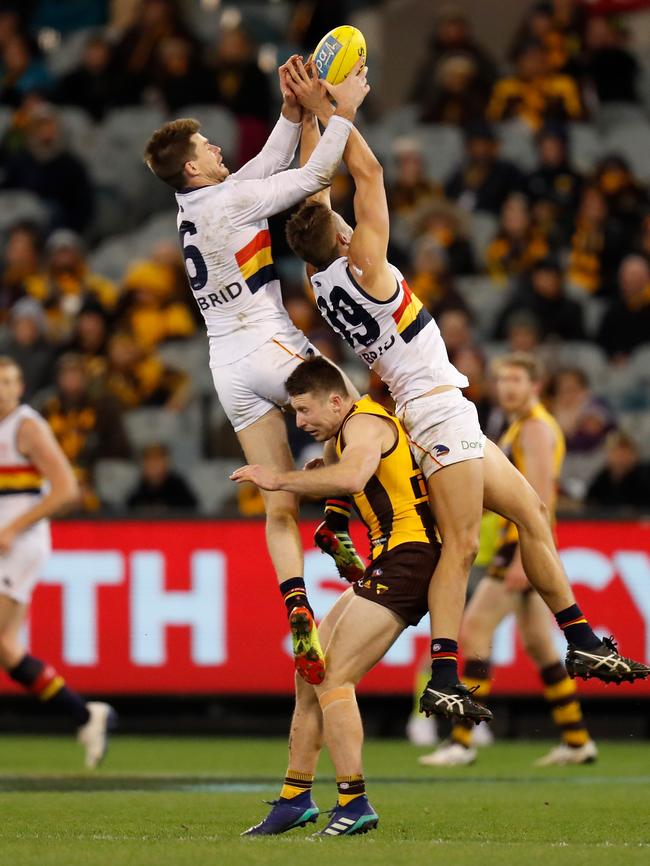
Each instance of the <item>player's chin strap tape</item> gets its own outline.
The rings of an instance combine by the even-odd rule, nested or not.
[[[319,697],[319,701],[322,712],[328,707],[337,702],[344,701],[355,701],[356,699],[354,687],[350,686],[343,686],[333,688],[323,693]]]

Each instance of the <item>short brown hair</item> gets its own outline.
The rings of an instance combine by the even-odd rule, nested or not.
[[[296,396],[308,393],[324,393],[328,394],[335,393],[345,397],[349,395],[345,382],[338,368],[321,356],[317,356],[303,362],[294,370],[286,381],[285,386],[289,396]]]
[[[544,373],[543,367],[540,361],[533,355],[522,352],[516,352],[499,357],[495,362],[493,366],[494,371],[498,372],[501,367],[514,367],[522,369],[528,373],[530,380],[534,383],[538,383],[543,379]]]
[[[186,162],[194,158],[196,154],[195,145],[190,139],[200,128],[200,122],[193,118],[180,118],[166,123],[153,133],[146,145],[144,153],[144,161],[153,172],[162,180],[177,190],[181,189],[186,185],[186,181],[184,169]]]
[[[327,267],[337,256],[336,227],[331,209],[322,203],[316,202],[305,202],[289,220],[286,225],[286,237],[289,245],[296,255],[308,263],[319,269]]]

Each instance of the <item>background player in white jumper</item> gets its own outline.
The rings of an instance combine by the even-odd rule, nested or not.
[[[76,499],[79,491],[72,470],[45,421],[33,409],[20,403],[23,386],[22,372],[12,358],[1,356],[0,361],[0,665],[12,679],[50,706],[69,715],[79,729],[78,737],[85,749],[86,767],[96,767],[106,752],[108,728],[115,722],[115,713],[108,704],[86,701],[68,687],[54,668],[27,653],[21,638],[21,629],[26,619],[32,591],[39,578],[51,548],[48,518]]]
[[[614,646],[597,638],[577,605],[554,544],[547,509],[525,478],[514,468],[494,443],[486,442],[479,425],[475,407],[460,392],[469,382],[451,365],[437,325],[408,286],[401,273],[387,261],[390,222],[381,166],[357,130],[353,131],[343,156],[356,185],[354,204],[356,223],[354,231],[331,209],[327,191],[304,205],[287,223],[287,238],[292,249],[306,262],[317,304],[325,319],[388,385],[428,485],[430,501],[443,543],[441,556],[429,588],[432,677],[420,700],[422,712],[454,715],[462,704],[464,716],[480,718],[468,692],[458,681],[457,642],[464,607],[468,574],[476,554],[483,506],[516,523],[525,572],[558,620],[569,643],[567,667],[571,674],[597,676],[608,681],[650,676],[650,668],[619,656]],[[289,65],[289,82],[299,100],[311,105],[315,79],[298,59]],[[314,145],[319,135],[315,119],[304,119],[302,155],[309,154],[308,135]],[[320,99],[316,113],[320,121],[327,125],[332,108],[327,99]]]
[[[293,466],[280,407],[289,401],[283,384],[299,361],[316,352],[305,336],[293,325],[282,305],[280,285],[273,263],[267,219],[329,185],[337,169],[357,110],[369,89],[362,60],[344,82],[333,89],[337,106],[329,127],[307,163],[301,169],[287,170],[294,156],[301,131],[302,109],[286,86],[287,64],[278,70],[284,97],[281,116],[260,154],[231,176],[224,164],[220,148],[201,135],[198,122],[187,118],[169,122],[154,133],[146,146],[145,159],[152,171],[176,190],[179,231],[189,282],[206,322],[210,348],[210,365],[217,394],[244,450],[247,461],[285,471]],[[310,682],[319,682],[324,674],[324,661],[303,581],[303,552],[297,524],[298,501],[294,493],[265,493],[267,544],[288,611],[297,670]]]

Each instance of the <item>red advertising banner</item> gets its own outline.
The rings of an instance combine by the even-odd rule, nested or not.
[[[85,693],[155,694],[255,693],[288,693],[292,690],[293,674],[285,614],[264,542],[264,528],[261,522],[178,521],[168,522],[117,521],[113,522],[62,522],[54,525],[54,552],[35,592],[26,638],[33,653],[55,665],[74,687]],[[650,661],[650,525],[638,523],[598,523],[572,522],[559,525],[560,552],[580,603],[600,633],[617,635],[626,654]],[[360,688],[367,693],[410,693],[416,663],[429,644],[427,619],[417,628],[408,629]],[[524,656],[511,619],[498,629],[494,643],[495,691],[501,693],[537,693],[539,686],[533,666]],[[311,537],[316,524],[304,523],[305,575],[316,616],[322,617],[346,586],[336,575],[329,558],[313,548]],[[650,694],[650,682],[615,689],[588,682],[583,691],[616,697]],[[0,679],[0,692],[16,691],[7,678]],[[558,631],[558,651],[564,655],[564,641]]]

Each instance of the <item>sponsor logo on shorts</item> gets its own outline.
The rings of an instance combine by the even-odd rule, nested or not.
[[[483,447],[484,443],[484,439],[482,439],[475,441],[461,440],[461,446],[463,450],[477,449]]]
[[[433,447],[433,452],[437,457],[441,457],[449,454],[450,450],[448,446],[442,444],[438,444]]]

